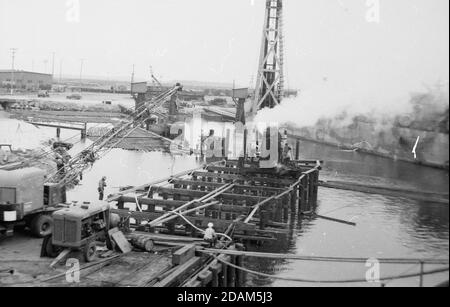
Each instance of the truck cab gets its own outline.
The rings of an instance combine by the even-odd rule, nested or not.
[[[30,228],[32,234],[38,237],[46,236],[52,232],[53,224],[51,217],[51,213],[58,209],[61,203],[65,203],[65,190],[57,185],[49,184],[45,184],[45,178],[46,172],[38,168],[22,168],[20,169],[6,171],[0,169],[0,235],[4,235],[9,236],[13,234],[15,227],[20,226]]]

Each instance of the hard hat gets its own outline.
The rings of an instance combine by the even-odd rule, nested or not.
[[[214,224],[213,223],[209,223],[208,226],[208,228],[213,228],[214,226]]]

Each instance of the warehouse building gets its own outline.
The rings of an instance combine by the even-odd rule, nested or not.
[[[37,90],[50,90],[52,86],[53,80],[53,76],[50,74],[45,74],[41,73],[18,70],[0,70],[0,87],[10,89],[12,85],[16,89],[36,91]]]

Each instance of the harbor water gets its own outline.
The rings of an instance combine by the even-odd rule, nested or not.
[[[294,223],[287,239],[260,246],[249,246],[250,250],[312,256],[355,257],[378,259],[385,258],[449,258],[449,211],[448,204],[440,204],[403,198],[375,195],[324,188],[320,188],[316,213],[357,223],[355,227],[315,218],[305,218]],[[444,171],[359,153],[342,151],[332,147],[308,142],[301,142],[301,158],[311,158],[324,160],[324,168],[320,179],[335,180],[356,181],[360,183],[375,183],[448,193],[448,171]],[[97,188],[98,182],[103,175],[107,177],[106,195],[117,192],[119,187],[139,185],[194,168],[201,164],[192,156],[172,156],[166,153],[155,152],[149,153],[114,149],[84,174],[81,184],[68,192],[68,201],[95,201],[98,197]],[[311,262],[284,260],[250,259],[243,264],[249,269],[288,279],[292,278],[308,280],[331,280],[342,281],[331,285],[344,286],[381,286],[381,283],[345,283],[346,280],[365,279],[368,268],[364,263],[358,264]],[[247,286],[318,286],[312,282],[297,282],[254,276],[246,273]],[[380,268],[381,277],[419,272],[419,265],[383,265]],[[385,281],[386,286],[417,286],[420,278],[410,278],[405,280]],[[424,281],[425,285],[434,285],[448,279],[448,272],[426,277]],[[73,155],[90,144],[89,140],[77,142],[71,151]],[[62,139],[72,138],[79,141],[79,132],[62,131]],[[40,133],[44,132],[49,138],[55,136],[55,129],[41,127]],[[440,266],[426,266],[426,271]]]

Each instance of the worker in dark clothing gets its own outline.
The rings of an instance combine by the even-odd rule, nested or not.
[[[99,182],[98,190],[99,194],[99,200],[103,200],[104,198],[104,190],[107,185],[106,184],[106,177],[103,177]]]
[[[292,161],[292,148],[288,145],[290,144],[286,143],[285,147],[284,147],[282,156],[283,158],[283,163],[285,164],[289,164],[290,161]]]

